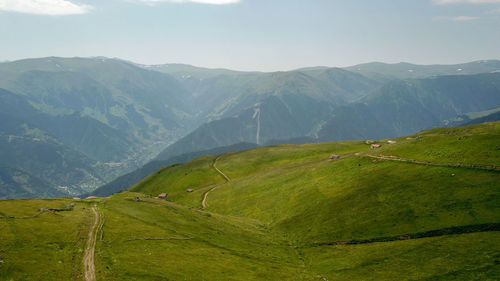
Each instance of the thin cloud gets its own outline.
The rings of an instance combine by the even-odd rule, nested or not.
[[[435,17],[434,20],[451,21],[463,22],[464,21],[470,21],[478,19],[478,17],[466,16],[458,16],[454,17],[438,16],[440,17]]]
[[[451,20],[454,21],[467,21],[476,20],[477,18],[478,17],[464,16],[458,16],[456,17],[452,17]]]
[[[149,4],[153,4],[162,2],[179,3],[195,3],[204,4],[219,5],[223,5],[239,3],[241,1],[239,0],[138,0],[139,2],[143,2]]]
[[[0,11],[14,12],[21,13],[41,15],[49,15],[53,16],[62,15],[71,15],[84,14],[90,11],[92,7],[87,5],[79,4],[66,0],[0,0]]]
[[[433,3],[439,5],[450,4],[463,3],[476,4],[495,3],[500,3],[500,0],[432,0]]]

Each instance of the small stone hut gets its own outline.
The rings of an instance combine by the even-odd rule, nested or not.
[[[329,159],[339,159],[340,157],[340,155],[339,155],[334,154],[330,155]]]
[[[158,195],[158,198],[160,199],[164,199],[169,195],[167,193],[162,193]]]
[[[373,149],[379,148],[382,146],[379,144],[371,144],[370,148]]]

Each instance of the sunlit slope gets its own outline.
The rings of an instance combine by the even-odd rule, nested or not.
[[[206,212],[135,193],[125,192],[109,198],[73,202],[69,199],[0,201],[1,216],[0,223],[0,280],[83,280],[82,259],[93,217],[91,209],[95,204],[104,224],[96,233],[95,262],[97,280],[312,280],[324,278],[328,280],[409,280],[422,279],[443,280],[497,280],[500,276],[498,261],[500,257],[499,232],[486,232],[371,244],[306,247],[295,246],[282,236],[254,220],[227,216]],[[44,212],[32,218],[26,218],[38,213],[39,208],[65,208],[72,203],[76,203],[71,210],[54,213]]]
[[[323,246],[304,249],[302,252],[312,272],[318,275],[327,277],[328,280],[448,280],[500,280],[500,247],[498,242],[500,238],[500,232],[484,232],[478,233],[446,236],[393,242],[356,245]]]
[[[153,198],[145,198],[142,194],[125,192],[110,198],[82,201],[76,201],[73,210],[55,213],[45,212],[33,218],[23,218],[35,214],[39,208],[64,208],[70,200],[65,199],[0,201],[1,216],[0,221],[0,280],[83,280],[82,258],[91,223],[94,219],[91,209],[95,204],[104,224],[97,232],[95,252],[96,280],[286,280],[291,278],[295,280],[310,280],[313,276],[303,265],[294,249],[288,246],[283,237],[274,234],[254,221],[243,218],[234,218],[203,212],[180,205]]]
[[[168,193],[169,199],[192,207],[201,206],[202,197],[205,192],[216,184],[220,184],[225,182],[224,178],[213,168],[213,164],[216,158],[215,156],[203,156],[187,163],[173,165],[166,168],[160,169],[132,187],[130,191],[135,191],[145,193],[153,196],[157,196],[161,193]],[[189,189],[193,189],[192,194],[185,191]]]
[[[159,170],[133,187],[133,191],[125,191],[106,198],[87,200],[56,199],[48,200],[0,200],[0,280],[83,280],[83,259],[90,231],[96,218],[94,210],[99,213],[94,260],[96,280],[500,280],[500,149],[500,122],[457,128],[427,130],[412,136],[396,139],[394,144],[387,144],[387,140],[377,141],[383,147],[370,150],[371,142],[359,141],[299,145],[280,145],[224,154],[214,157],[200,157],[188,163],[170,166]],[[166,200],[153,198],[163,192],[169,194]],[[329,159],[331,154],[341,155],[339,159]],[[48,211],[51,207],[62,211]]]
[[[313,277],[304,273],[305,269],[299,265],[299,259],[292,248],[284,247],[285,243],[282,237],[277,236],[250,220],[242,218],[232,218],[203,212],[156,199],[144,199],[140,202],[134,202],[135,194],[126,193],[106,201],[103,208],[106,221],[103,244],[100,248],[101,255],[97,262],[103,280],[166,280],[218,280],[284,280],[293,276],[299,280]],[[150,238],[167,240],[144,240]]]
[[[70,204],[72,200],[66,199],[52,199],[48,200],[38,199],[28,200],[0,200],[0,280],[81,280],[82,274],[82,256],[86,235],[91,222],[88,204],[79,204],[74,206],[71,211],[57,213],[47,212],[40,213],[40,208],[64,208]]]
[[[379,153],[434,162],[444,162],[462,164],[473,164],[486,166],[491,165],[500,166],[500,122],[491,122],[477,125],[462,127],[440,128],[423,131],[407,138],[402,138],[403,142],[384,147]]]
[[[217,167],[232,180],[226,183],[222,177],[217,177],[213,164],[214,159],[201,159],[178,166],[165,168],[157,173],[170,175],[162,178],[165,183],[152,185],[140,183],[132,190],[157,195],[160,191],[174,194],[169,200],[183,202],[189,201],[191,206],[201,206],[202,193],[208,190],[204,187],[219,184],[207,197],[207,210],[221,214],[254,219],[287,236],[290,240],[303,245],[422,232],[449,227],[500,222],[500,173],[481,166],[500,166],[500,123],[487,123],[470,127],[439,129],[424,131],[414,136],[396,139],[397,144],[387,144],[381,140],[382,148],[372,149],[364,141],[300,145],[302,146],[285,145],[260,148],[248,151],[223,154],[217,159]],[[410,160],[431,161],[429,165],[369,157],[378,155],[395,156]],[[331,153],[339,154],[342,158],[334,160],[328,159]],[[200,192],[186,193],[186,188],[199,188]],[[205,163],[202,170],[192,169],[201,162]],[[193,177],[201,184],[195,187]],[[188,179],[191,183],[187,185],[181,182]],[[433,166],[435,162],[442,166]]]

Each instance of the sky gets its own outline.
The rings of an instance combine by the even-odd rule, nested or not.
[[[144,64],[183,63],[206,67],[265,71],[286,70],[311,66],[346,66],[375,61],[391,63],[406,62],[421,64],[448,64],[487,59],[500,59],[500,0],[0,0],[0,61],[49,56],[72,57],[86,57],[97,56],[116,57]]]

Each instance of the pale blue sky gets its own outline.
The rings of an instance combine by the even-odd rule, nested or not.
[[[372,61],[395,62],[403,61],[423,64],[440,63],[454,63],[485,59],[500,59],[500,0],[265,0],[173,0],[169,1],[117,0],[0,0],[0,60],[12,60],[32,57],[55,56],[98,56],[117,57],[145,64],[184,63],[208,67],[221,67],[245,70],[285,70],[314,65],[345,66]],[[227,4],[177,3],[192,1],[225,1],[236,3]]]

